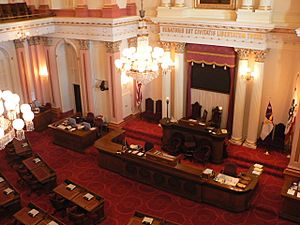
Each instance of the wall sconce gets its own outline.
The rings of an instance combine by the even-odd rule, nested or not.
[[[250,68],[246,68],[248,69],[241,75],[241,78],[247,81],[250,81],[255,79],[255,73],[253,71],[252,72]]]
[[[102,80],[99,87],[101,91],[104,91],[109,90],[108,86],[108,82],[104,80]]]

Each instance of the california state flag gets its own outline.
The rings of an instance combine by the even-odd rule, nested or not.
[[[260,137],[263,141],[272,131],[274,127],[273,121],[272,108],[270,101],[267,107],[266,112],[266,113],[262,128],[260,136]]]

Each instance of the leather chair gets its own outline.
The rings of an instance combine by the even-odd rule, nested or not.
[[[201,111],[202,107],[198,102],[194,102],[196,103],[192,104],[192,114],[190,118],[191,119],[200,120],[201,115]]]
[[[276,125],[275,124],[273,139],[271,143],[271,147],[275,149],[282,150],[284,149],[285,139],[285,125],[281,123],[280,123]]]
[[[162,116],[162,100],[157,100],[155,103],[155,112],[154,119],[156,123],[157,121],[157,123],[161,120]]]
[[[53,214],[58,213],[59,213],[64,217],[66,214],[66,210],[69,204],[69,202],[64,198],[59,195],[57,195],[57,194],[53,192],[49,194],[50,198],[49,198],[52,205],[55,210]]]
[[[154,103],[153,99],[149,98],[148,97],[145,101],[145,110],[146,111],[142,112],[141,116],[143,119],[150,120],[150,121],[153,120],[154,116]]]
[[[85,211],[76,206],[72,206],[72,207],[67,208],[67,214],[70,221],[72,221],[74,225],[85,225],[89,224],[89,219]]]
[[[205,123],[206,123],[207,119],[208,112],[206,111],[208,110],[204,110],[203,113],[202,117],[200,118],[200,122]]]
[[[224,167],[224,168],[221,173],[234,177],[237,177],[237,165],[235,163],[229,162],[225,164]]]
[[[209,120],[209,125],[214,127],[216,128],[220,128],[221,124],[222,112],[222,108],[218,106],[216,106],[216,107],[212,109],[212,116],[210,122]]]
[[[95,123],[95,118],[94,113],[90,112],[88,112],[86,118],[85,117],[85,122],[90,123],[91,127],[94,127]]]
[[[146,152],[150,150],[153,149],[154,146],[153,143],[149,142],[145,142],[144,149],[145,153]]]

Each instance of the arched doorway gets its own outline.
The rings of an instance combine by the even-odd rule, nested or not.
[[[57,66],[58,72],[59,82],[62,104],[62,112],[68,112],[73,110],[73,112],[82,112],[81,89],[80,75],[79,70],[78,59],[78,55],[75,48],[73,44],[65,40],[60,43],[59,44],[56,49],[57,61]]]

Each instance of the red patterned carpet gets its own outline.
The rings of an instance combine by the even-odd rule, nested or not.
[[[39,153],[48,164],[56,170],[58,183],[66,179],[71,179],[89,188],[100,195],[105,198],[105,211],[107,218],[100,224],[105,225],[124,225],[128,223],[129,219],[136,209],[141,211],[171,220],[186,225],[202,225],[251,224],[261,225],[272,224],[282,225],[295,224],[288,221],[280,219],[278,215],[280,210],[281,204],[280,190],[283,182],[282,178],[276,177],[266,174],[261,175],[260,183],[257,194],[254,198],[250,210],[240,213],[232,213],[228,211],[217,208],[207,204],[200,204],[159,190],[152,187],[129,180],[107,170],[101,168],[97,165],[98,155],[96,148],[92,147],[88,148],[84,154],[74,152],[52,144],[53,141],[50,129],[41,133],[35,132],[28,133],[28,136],[34,151]],[[21,195],[22,205],[26,205],[31,201],[50,212],[53,211],[47,194],[43,193],[39,196],[35,194],[27,196],[28,188],[17,184],[18,175],[13,169],[9,167],[5,158],[5,152],[0,152],[0,169],[8,178],[11,183],[20,191]],[[12,220],[9,218],[0,218],[0,224],[4,225]],[[72,224],[66,218],[60,218],[67,224]]]

